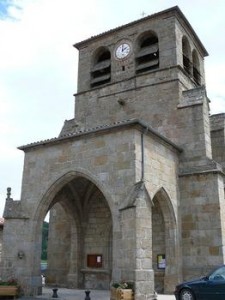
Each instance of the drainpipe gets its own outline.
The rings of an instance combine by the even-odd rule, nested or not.
[[[145,168],[144,170],[145,164],[144,149],[144,135],[147,134],[148,130],[148,128],[146,127],[144,132],[141,133],[141,182],[144,182],[145,172]]]

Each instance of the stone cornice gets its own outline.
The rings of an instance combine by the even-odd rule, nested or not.
[[[198,171],[191,171],[178,174],[179,177],[184,177],[191,176],[202,175],[215,174],[219,174],[223,176],[225,176],[225,174],[222,170],[218,169],[213,169],[209,170],[206,170],[202,171],[204,170]]]

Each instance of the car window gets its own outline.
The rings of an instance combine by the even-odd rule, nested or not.
[[[223,266],[213,272],[209,277],[210,280],[225,280],[225,266]]]

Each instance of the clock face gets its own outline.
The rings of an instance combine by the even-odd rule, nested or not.
[[[122,43],[118,46],[117,47],[115,51],[115,55],[117,59],[123,59],[125,58],[130,54],[131,50],[131,45],[129,43],[125,42],[123,43]]]

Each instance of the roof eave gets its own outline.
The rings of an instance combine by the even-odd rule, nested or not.
[[[189,22],[178,6],[175,6],[164,10],[147,16],[137,20],[131,22],[121,26],[119,26],[115,28],[91,37],[89,38],[74,44],[73,46],[78,50],[79,50],[87,45],[90,41],[94,41],[106,35],[111,34],[127,27],[129,27],[146,20],[158,17],[158,16],[174,11],[185,23],[190,30],[202,49],[203,53],[204,56],[208,56],[208,52],[205,48]]]
[[[18,147],[18,149],[24,151],[37,147],[54,144],[71,139],[96,133],[101,133],[99,132],[107,131],[121,127],[129,126],[133,125],[137,125],[141,126],[146,134],[148,132],[156,136],[171,146],[175,148],[178,152],[182,152],[184,150],[178,146],[168,139],[156,131],[147,124],[145,122],[141,121],[138,119],[130,119],[132,120],[127,120],[114,123],[115,124],[105,125],[99,126],[95,128],[77,132],[72,134],[70,134],[63,136],[46,140],[38,142],[33,143],[26,145]]]

